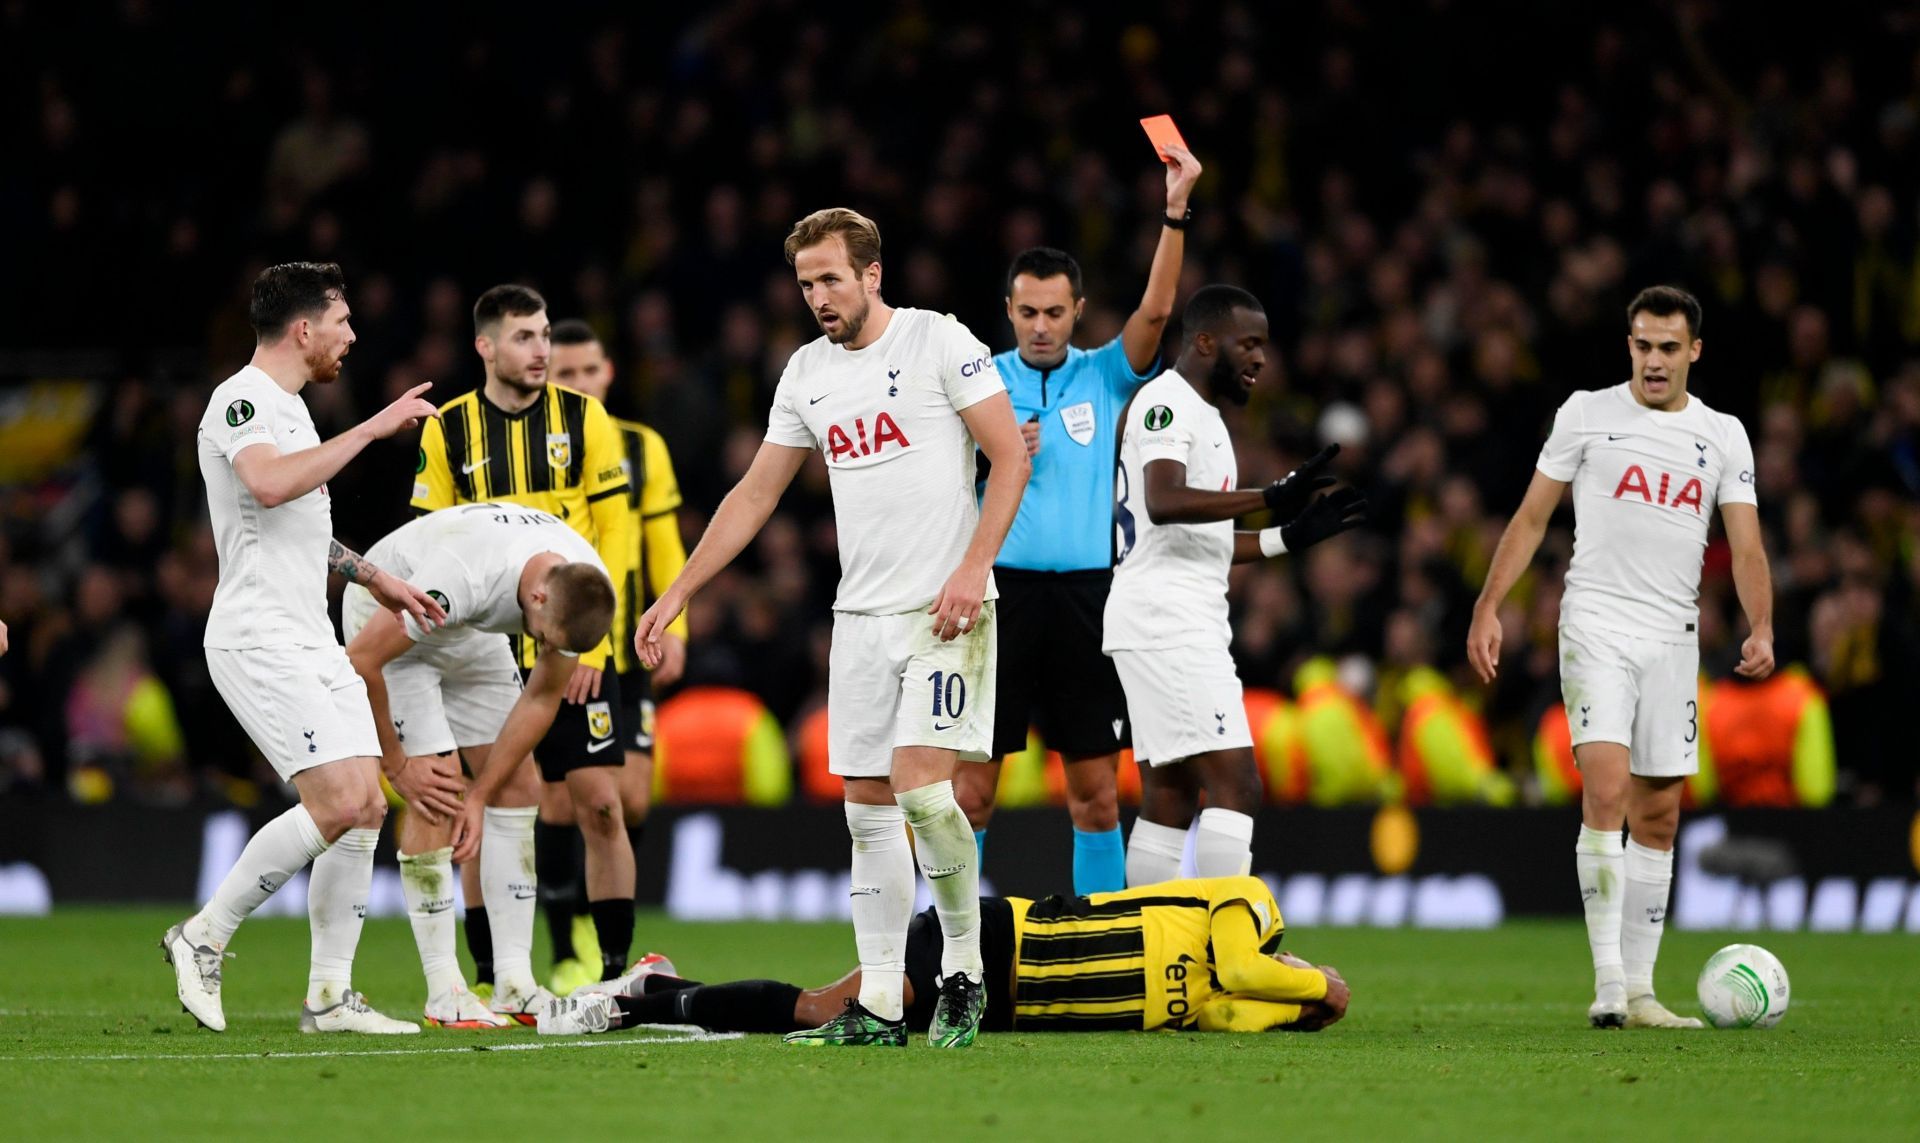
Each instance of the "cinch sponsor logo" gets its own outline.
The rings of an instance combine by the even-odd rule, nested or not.
[[[1637,496],[1646,503],[1675,508],[1690,507],[1698,516],[1702,511],[1703,488],[1698,478],[1687,478],[1686,482],[1670,500],[1669,493],[1675,477],[1663,471],[1659,473],[1657,492],[1650,484],[1646,472],[1638,465],[1629,465],[1613,493],[1614,500]]]
[[[981,357],[962,365],[960,369],[960,375],[964,378],[970,378],[981,373],[990,371],[994,368],[991,358]]]

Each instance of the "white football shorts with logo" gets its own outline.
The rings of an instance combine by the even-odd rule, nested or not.
[[[1630,748],[1630,773],[1645,777],[1685,777],[1697,773],[1700,731],[1697,642],[1668,642],[1583,625],[1563,624],[1558,634],[1562,691],[1574,746],[1592,742],[1620,743]]]
[[[964,761],[984,761],[990,759],[997,677],[997,642],[994,601],[988,600],[968,631],[944,643],[933,634],[933,617],[923,609],[890,615],[835,612],[829,667],[829,771],[837,776],[888,779],[895,747],[928,746],[957,750]]]
[[[1155,766],[1168,765],[1207,752],[1253,746],[1243,699],[1243,689],[1227,646],[1189,646],[1144,651],[1118,650],[1110,652],[1125,693],[1135,756]]]
[[[458,749],[494,743],[522,689],[508,637],[467,627],[434,635],[387,664],[382,672],[388,690],[389,710],[402,746],[409,757],[445,753]],[[356,584],[348,586],[342,601],[342,627],[349,644],[379,606],[364,588]]]
[[[210,678],[238,722],[284,782],[313,767],[346,758],[380,756],[379,742],[365,686],[339,645],[237,649],[206,648]]]

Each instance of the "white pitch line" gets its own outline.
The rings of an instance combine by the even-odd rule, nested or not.
[[[744,1039],[746,1034],[738,1032],[713,1032],[691,1025],[650,1025],[647,1031],[672,1033],[664,1036],[623,1034],[607,1039],[574,1039],[532,1042],[524,1041],[451,1047],[413,1048],[299,1052],[265,1051],[215,1053],[129,1053],[72,1055],[0,1056],[0,1060],[12,1062],[75,1062],[251,1059],[262,1060],[401,1056],[616,1047],[726,1041]]]

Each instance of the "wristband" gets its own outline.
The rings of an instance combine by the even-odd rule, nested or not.
[[[1282,535],[1283,528],[1279,527],[1269,527],[1258,532],[1260,549],[1263,555],[1270,558],[1284,554],[1289,551]]]
[[[1193,218],[1193,212],[1190,204],[1182,217],[1176,218],[1163,212],[1163,225],[1167,228],[1182,231],[1187,229]]]

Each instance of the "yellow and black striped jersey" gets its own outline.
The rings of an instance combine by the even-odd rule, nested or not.
[[[623,622],[617,623],[613,636],[613,658],[616,668],[624,673],[637,666],[632,647],[635,626],[648,605],[664,592],[685,565],[686,553],[679,529],[677,511],[683,502],[666,443],[657,431],[639,422],[614,417],[614,424],[622,440],[628,476],[628,503],[631,516],[631,530],[637,546],[634,557],[619,584],[619,613]],[[688,636],[687,620],[684,612],[668,629],[683,640]]]
[[[1207,1027],[1202,1010],[1226,995],[1216,975],[1214,936],[1215,915],[1226,909],[1251,913],[1256,942],[1249,955],[1277,947],[1285,927],[1272,892],[1259,878],[1244,876],[1174,881],[1090,897],[1050,897],[1036,901],[1009,898],[1014,910],[1016,947],[1015,1028],[1022,1030],[1144,1030]],[[1291,1004],[1272,1014],[1278,1024],[1298,1017],[1298,1007]]]
[[[561,518],[592,544],[619,586],[638,558],[624,442],[602,403],[578,391],[549,383],[536,401],[517,413],[505,412],[475,389],[440,406],[440,417],[425,422],[411,504],[419,511],[431,511],[457,504],[503,500],[529,505]],[[604,669],[612,647],[609,642],[582,656],[583,663]],[[535,648],[532,639],[518,638],[520,665],[532,666]],[[619,632],[626,617],[617,614],[613,632]]]

